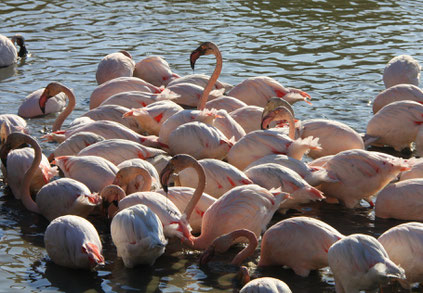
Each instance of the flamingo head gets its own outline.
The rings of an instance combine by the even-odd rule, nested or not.
[[[211,54],[215,54],[215,52],[214,51],[216,46],[211,42],[203,42],[198,48],[191,52],[190,59],[191,68],[194,70],[195,65],[196,61],[200,56],[205,55]]]
[[[19,34],[17,34],[12,37],[11,38],[12,42],[17,44],[20,48],[19,53],[18,51],[18,56],[21,57],[25,57],[28,53],[28,52],[25,45],[25,41],[23,36]]]
[[[100,194],[100,195],[102,199],[102,210],[107,217],[109,218],[113,218],[116,213],[119,211],[118,202],[126,196],[125,192],[120,186],[112,184],[103,188],[103,189]]]
[[[195,158],[189,155],[185,154],[178,154],[173,157],[169,161],[165,168],[161,171],[160,176],[160,182],[164,191],[167,193],[168,191],[168,183],[171,176],[175,173],[177,173],[186,168],[191,167],[196,168],[194,167],[201,168],[202,168]]]
[[[60,93],[64,87],[65,86],[58,82],[50,82],[44,90],[40,97],[39,102],[39,106],[42,112],[45,114],[45,109],[47,101],[52,97]]]

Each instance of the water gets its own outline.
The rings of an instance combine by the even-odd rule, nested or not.
[[[52,81],[59,81],[74,89],[78,104],[70,120],[87,111],[90,93],[96,88],[95,73],[98,63],[105,54],[124,49],[130,52],[137,62],[148,55],[161,55],[168,61],[173,71],[181,75],[190,74],[189,53],[204,41],[212,41],[219,45],[223,56],[223,69],[220,80],[236,85],[247,77],[261,75],[271,76],[284,85],[304,90],[312,96],[313,106],[299,102],[293,106],[299,119],[323,117],[342,121],[363,133],[371,116],[371,101],[383,88],[382,75],[385,64],[393,57],[400,54],[410,54],[422,63],[421,38],[423,9],[418,1],[359,1],[331,0],[275,1],[198,1],[194,3],[182,1],[139,1],[47,0],[31,1],[3,0],[0,4],[1,34],[10,35],[21,32],[26,39],[31,56],[12,67],[0,70],[0,113],[16,113],[23,98],[34,90],[45,86]],[[101,219],[91,218],[100,232],[107,264],[94,272],[76,271],[57,267],[48,260],[43,244],[43,233],[48,223],[42,217],[28,212],[3,188],[0,206],[0,292],[20,291],[29,292],[57,291],[66,292],[231,292],[240,286],[232,280],[237,270],[226,262],[239,248],[232,249],[205,268],[198,267],[198,252],[185,252],[162,255],[153,267],[138,267],[134,269],[125,269],[110,240],[108,224]],[[345,234],[360,232],[377,236],[400,221],[375,219],[372,211],[366,208],[351,210],[324,204],[315,204],[301,211],[275,216],[272,223],[290,216],[304,214],[322,219]],[[333,279],[327,268],[314,273],[307,278],[298,277],[291,271],[276,267],[263,269],[255,268],[258,252],[249,264],[255,277],[274,276],[284,280],[294,292],[334,292]],[[31,134],[39,137],[52,126],[55,115],[28,120]],[[196,63],[196,73],[212,73],[214,58],[203,57]],[[54,144],[43,143],[43,150],[48,154],[53,150]],[[399,287],[386,287],[384,292],[398,292]]]

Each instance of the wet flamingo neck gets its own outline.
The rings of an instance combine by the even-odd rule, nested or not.
[[[72,90],[71,90],[65,86],[61,85],[60,88],[61,92],[62,92],[67,96],[68,102],[67,106],[66,107],[60,114],[56,119],[54,123],[52,128],[52,132],[60,130],[63,123],[67,117],[68,117],[75,107],[76,101],[75,96]]]
[[[220,52],[217,46],[213,45],[213,52],[216,58],[216,67],[207,84],[203,91],[202,95],[199,101],[197,108],[199,110],[203,110],[208,99],[209,94],[213,88],[221,72],[222,68],[222,57]]]

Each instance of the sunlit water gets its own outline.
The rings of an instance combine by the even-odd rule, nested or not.
[[[271,76],[284,85],[304,90],[312,96],[313,105],[298,103],[294,105],[297,119],[323,117],[342,121],[360,132],[364,132],[371,115],[371,100],[383,89],[382,74],[385,64],[393,57],[400,54],[409,54],[423,62],[421,46],[423,8],[419,1],[289,1],[204,1],[110,1],[78,0],[34,1],[2,0],[0,4],[1,34],[22,33],[32,55],[14,66],[0,70],[0,113],[16,113],[23,97],[53,81],[59,81],[74,89],[77,96],[77,106],[70,120],[88,110],[89,95],[96,86],[95,73],[99,61],[107,54],[122,49],[129,51],[137,62],[148,55],[161,55],[168,61],[173,71],[181,75],[190,74],[189,53],[203,41],[212,41],[219,45],[223,56],[223,69],[220,79],[234,85],[248,77],[260,75]],[[103,242],[106,265],[92,272],[70,270],[59,267],[49,261],[43,245],[43,234],[48,222],[40,216],[28,212],[4,189],[0,201],[0,292],[9,292],[14,290],[38,292],[43,291],[84,292],[231,292],[240,288],[233,279],[238,269],[229,265],[226,260],[240,249],[236,247],[202,269],[198,265],[198,252],[168,253],[158,259],[153,267],[124,268],[111,241],[108,223],[101,219],[91,218],[99,231]],[[272,223],[289,216],[305,214],[323,220],[345,234],[365,233],[377,236],[400,221],[374,219],[371,208],[348,210],[336,205],[328,205],[323,203],[310,206],[301,211],[275,216]],[[253,277],[273,276],[284,280],[294,292],[334,292],[333,279],[327,268],[313,273],[307,278],[298,277],[292,271],[277,267],[262,269],[256,268],[259,252],[249,262]],[[37,137],[51,127],[55,114],[45,117],[28,120],[31,134]],[[197,62],[196,73],[212,73],[214,58],[202,58]],[[43,143],[44,152],[49,154],[55,145]],[[401,291],[398,287],[387,287],[385,292]]]

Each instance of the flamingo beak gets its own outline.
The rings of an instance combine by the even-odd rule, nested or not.
[[[160,182],[164,191],[167,193],[168,193],[168,182],[171,175],[174,171],[174,168],[172,164],[168,164],[162,171],[160,174]]]
[[[40,97],[39,102],[39,106],[43,114],[45,114],[45,110],[46,104],[48,100],[50,97],[51,96],[47,96],[49,95],[44,91]]]
[[[200,56],[205,55],[206,51],[204,44],[203,44],[198,47],[198,48],[193,51],[192,52],[190,56],[190,61],[191,67],[194,71],[194,68],[196,61]]]

